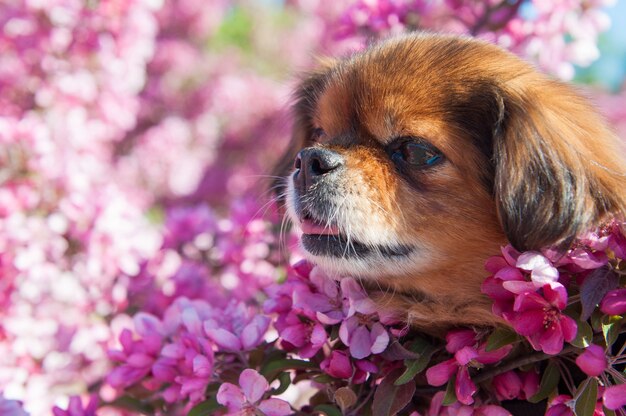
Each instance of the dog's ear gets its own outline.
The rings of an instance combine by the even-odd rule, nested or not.
[[[500,98],[502,113],[494,139],[495,176],[494,191],[499,219],[511,244],[519,250],[538,249],[554,245],[566,250],[576,236],[613,216],[622,217],[626,211],[626,161],[622,144],[592,107],[567,85],[554,81],[542,79],[522,82],[514,89],[504,92]]]
[[[319,59],[319,69],[305,74],[300,81],[293,94],[293,104],[291,109],[293,121],[291,139],[286,149],[273,168],[272,175],[276,178],[272,186],[281,200],[284,192],[285,184],[284,178],[290,173],[293,168],[295,158],[299,151],[309,144],[313,129],[311,117],[316,103],[319,96],[323,91],[327,77],[329,73],[334,65],[334,61],[329,59]]]

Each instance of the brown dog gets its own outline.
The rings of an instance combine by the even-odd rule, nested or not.
[[[302,246],[310,259],[332,274],[354,276],[389,293],[379,301],[404,313],[410,325],[435,333],[453,325],[490,325],[499,323],[479,288],[486,275],[482,264],[508,242],[521,251],[556,245],[565,250],[579,233],[626,212],[626,160],[620,142],[593,108],[570,87],[539,73],[528,64],[496,46],[468,38],[427,34],[415,34],[388,40],[346,59],[328,63],[305,79],[296,91],[294,139],[277,171],[287,177],[286,201],[289,217],[303,231]]]

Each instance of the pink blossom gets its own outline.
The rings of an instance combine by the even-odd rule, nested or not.
[[[626,289],[617,289],[608,292],[603,299],[600,304],[600,309],[604,314],[611,315],[621,315],[626,313]]]
[[[269,389],[269,385],[266,379],[255,370],[251,369],[244,369],[239,378],[239,387],[230,383],[223,383],[220,387],[217,394],[217,401],[221,404],[227,407],[230,415],[235,415],[244,416],[248,415],[253,416],[259,411],[268,416],[284,416],[292,414],[293,412],[289,404],[282,400],[274,398],[270,398],[262,400],[264,395]]]
[[[594,344],[590,344],[576,359],[576,363],[581,370],[590,376],[598,376],[604,372],[608,364],[604,348]]]
[[[485,364],[491,364],[499,361],[511,352],[512,346],[508,345],[493,351],[487,352],[485,342],[477,347],[468,345],[461,348],[456,351],[453,358],[442,362],[426,369],[426,377],[429,384],[435,386],[440,386],[446,383],[456,372],[455,389],[457,399],[462,403],[468,405],[474,403],[473,395],[478,389],[470,377],[469,369],[474,367],[479,368]],[[449,342],[456,344],[454,335]],[[466,334],[459,334],[456,336],[463,336]]]
[[[562,350],[564,342],[572,341],[576,335],[577,327],[574,320],[561,312],[565,308],[567,301],[567,295],[564,287],[552,288],[547,284],[543,288],[544,298],[535,292],[524,292],[516,297],[514,308],[516,315],[512,317],[512,325],[519,334],[526,336],[535,350],[542,350],[548,354],[556,354]]]
[[[368,326],[360,324],[360,318],[353,316],[342,322],[339,331],[340,338],[345,345],[349,347],[350,354],[355,358],[360,359],[364,358],[372,354],[379,354],[385,350],[389,342],[389,335],[386,330],[379,322],[374,322],[369,329]]]
[[[499,400],[511,400],[518,397],[522,388],[522,381],[518,374],[514,371],[508,371],[498,375],[493,378],[493,385],[495,389],[496,394]]]
[[[441,391],[435,394],[432,399],[426,416],[512,416],[506,409],[496,405],[483,405],[475,404],[472,406],[463,404],[458,401],[449,406],[444,406],[443,401],[446,393]]]
[[[493,378],[492,384],[495,390],[496,395],[499,400],[507,400],[518,399],[525,400],[533,396],[539,389],[539,374],[533,370],[526,372],[521,372],[512,370],[498,375]]]
[[[330,375],[337,378],[344,379],[349,379],[353,373],[353,369],[350,360],[349,356],[346,351],[333,350],[330,355],[330,356],[323,360],[320,365],[321,369]]]
[[[267,316],[259,315],[255,309],[247,306],[241,302],[231,302],[223,312],[203,322],[203,327],[205,332],[209,339],[213,340],[219,347],[226,351],[246,351],[254,348],[262,341],[271,319]]]
[[[604,406],[611,410],[617,410],[621,408],[626,405],[626,384],[618,384],[620,385],[611,386],[606,388],[603,393],[602,396]]]
[[[303,320],[293,311],[282,316],[277,320],[275,325],[283,341],[287,343],[289,348],[297,348],[300,356],[307,358],[311,357],[319,351],[327,340],[327,334],[324,326],[319,323],[312,320]]]
[[[98,405],[98,399],[96,395],[92,395],[86,407],[83,404],[79,396],[74,396],[70,397],[68,406],[66,410],[60,408],[55,406],[52,410],[54,416],[96,416],[96,412]]]
[[[545,415],[548,416],[575,416],[573,408],[575,404],[571,396],[567,395],[558,395],[551,400],[548,405],[548,408]]]

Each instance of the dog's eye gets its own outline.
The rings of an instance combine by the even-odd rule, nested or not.
[[[321,128],[314,128],[311,133],[311,140],[316,142],[323,139],[326,135],[325,131]]]
[[[420,142],[406,141],[401,143],[392,150],[391,157],[394,162],[397,163],[409,164],[416,167],[428,167],[436,165],[443,160],[443,156],[441,152],[433,146],[426,143]]]

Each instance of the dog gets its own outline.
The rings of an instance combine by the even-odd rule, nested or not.
[[[376,289],[380,305],[398,312],[412,327],[435,334],[456,326],[496,326],[504,323],[491,312],[491,301],[481,293],[485,260],[509,243],[519,250],[537,250],[551,246],[565,252],[578,235],[626,212],[626,162],[624,146],[589,102],[570,86],[546,76],[521,59],[495,45],[467,37],[418,33],[385,40],[345,59],[323,61],[318,69],[305,75],[295,91],[293,109],[295,119],[291,141],[275,172],[286,179],[283,191],[289,219],[302,231],[301,244],[306,256],[333,276],[351,275],[361,279],[365,286]]]

